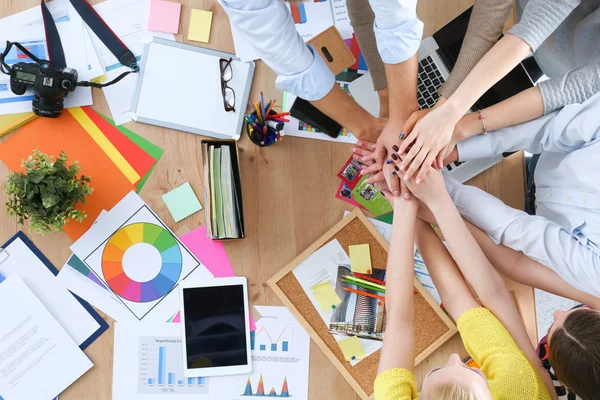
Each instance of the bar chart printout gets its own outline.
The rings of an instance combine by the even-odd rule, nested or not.
[[[138,394],[208,394],[208,383],[204,377],[192,378],[185,378],[183,374],[182,350],[181,339],[177,337],[140,337],[139,346],[139,369]]]

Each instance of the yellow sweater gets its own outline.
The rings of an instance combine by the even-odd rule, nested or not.
[[[464,346],[473,359],[479,364],[488,381],[493,400],[547,400],[551,398],[542,380],[499,320],[485,308],[475,308],[464,313],[459,317],[457,324]],[[419,397],[414,381],[414,376],[412,372],[401,368],[396,368],[385,371],[378,375],[375,381],[375,400],[413,400]]]

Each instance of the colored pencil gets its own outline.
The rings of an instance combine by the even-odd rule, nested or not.
[[[263,119],[267,114],[265,112],[265,106],[263,93],[261,90],[260,95],[260,97],[261,113],[265,113],[263,115]]]
[[[385,293],[385,289],[383,289],[377,288],[372,286],[357,282],[344,279],[343,282],[348,284],[356,286],[361,288],[371,290],[380,293]]]
[[[373,282],[378,284],[385,285],[385,282],[359,273],[354,273],[355,276],[362,279]]]
[[[263,119],[262,114],[263,110],[261,110],[260,102],[256,102],[255,104],[255,108],[257,113],[257,117],[261,123],[263,123]]]
[[[285,112],[281,113],[270,115],[269,114],[268,119],[275,119],[281,117],[290,115],[290,113],[288,112]]]
[[[276,99],[273,99],[269,104],[267,108],[267,111],[265,112],[265,116],[268,116],[270,111],[271,111],[272,108],[276,101]]]
[[[345,291],[369,297],[374,298],[381,300],[385,300],[385,297],[372,294],[364,292],[360,292],[360,291],[348,288],[343,288]]]
[[[352,281],[356,282],[375,287],[381,289],[385,290],[385,285],[382,285],[365,280],[349,275],[344,275],[343,278]]]

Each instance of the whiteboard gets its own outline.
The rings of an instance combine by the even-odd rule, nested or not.
[[[254,62],[240,62],[234,55],[154,37],[152,41],[145,45],[140,73],[130,110],[131,118],[135,121],[217,138],[239,139],[243,126],[244,113],[246,109],[255,66]],[[220,58],[233,58],[232,64],[233,76],[228,85],[236,92],[235,112],[225,112],[221,86]]]

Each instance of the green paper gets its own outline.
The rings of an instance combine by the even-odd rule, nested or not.
[[[393,217],[394,213],[392,212],[381,215],[382,216],[376,217],[376,219],[382,222],[389,223],[387,224],[392,224],[393,222]]]
[[[148,154],[156,161],[152,168],[146,173],[138,183],[135,191],[139,193],[153,171],[158,161],[161,157],[164,151],[162,149],[151,142],[122,126],[115,125],[114,121],[106,116],[98,112],[99,115],[112,125],[114,126],[122,133]]]
[[[202,207],[192,188],[188,182],[165,194],[162,197],[175,221],[178,222],[185,218],[202,209]]]
[[[373,185],[365,183],[367,176],[363,176],[352,191],[354,200],[355,200],[362,205],[376,217],[380,216],[387,213],[390,213],[393,209],[390,204],[385,198]]]

